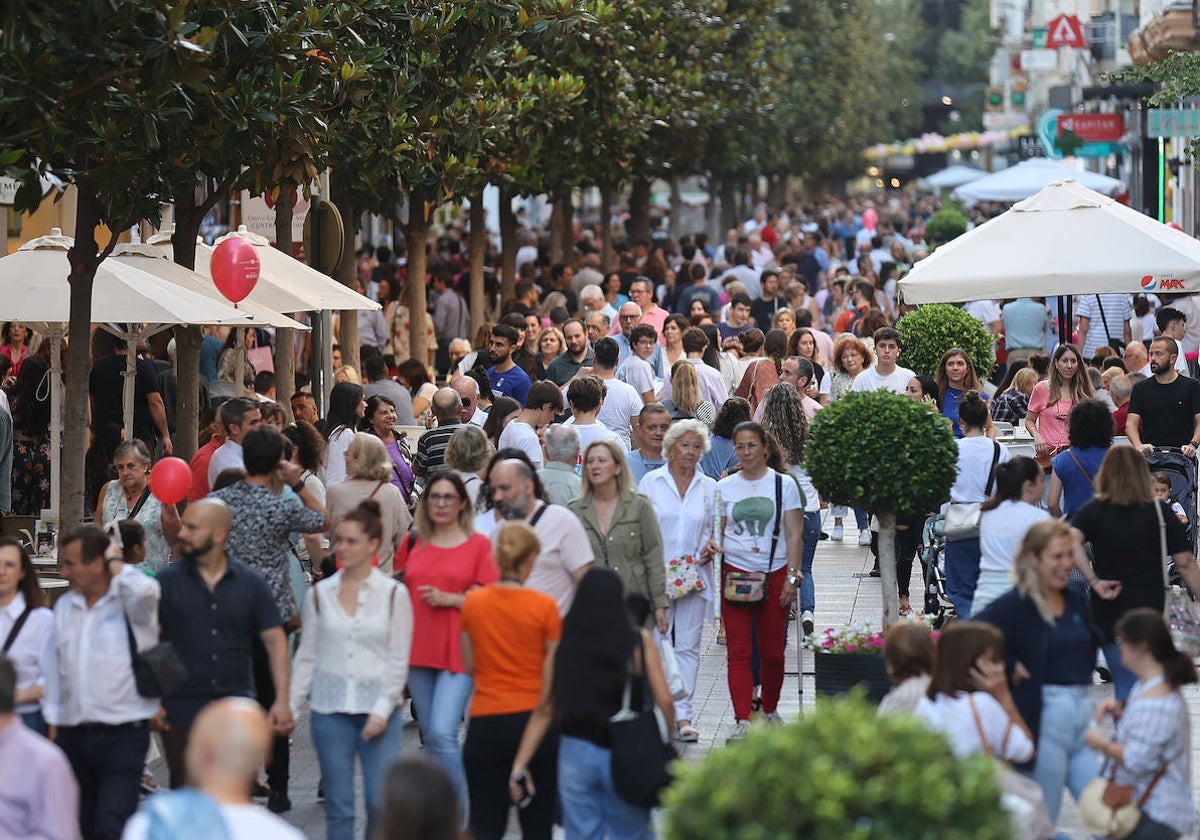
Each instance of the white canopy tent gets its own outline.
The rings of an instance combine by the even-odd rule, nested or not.
[[[956,164],[919,179],[924,183],[937,189],[951,189],[986,177],[988,173],[980,169],[960,164]]]
[[[952,193],[952,197],[966,202],[975,203],[983,201],[1016,202],[1033,196],[1053,181],[1073,180],[1086,187],[1109,196],[1116,195],[1126,190],[1125,184],[1114,178],[1088,171],[1075,169],[1045,158],[1034,158],[958,187]]]
[[[1053,182],[1032,198],[1019,202],[1006,212],[942,246],[916,264],[898,286],[906,303],[959,302],[983,299],[1124,292],[1200,291],[1200,242],[1072,180]]]

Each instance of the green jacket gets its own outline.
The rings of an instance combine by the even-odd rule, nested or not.
[[[661,533],[651,502],[645,495],[636,492],[618,502],[607,534],[602,533],[590,499],[579,498],[570,502],[568,506],[580,519],[591,543],[596,563],[610,568],[617,572],[623,583],[627,594],[640,594],[651,600],[655,609],[668,607],[665,589],[666,574]]]

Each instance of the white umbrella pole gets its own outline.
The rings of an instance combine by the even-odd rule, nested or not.
[[[236,332],[235,353],[235,393],[240,397],[245,395],[244,379],[245,367],[245,328],[239,327],[235,327]]]
[[[50,495],[49,510],[43,512],[43,519],[58,521],[61,493],[61,452],[63,388],[62,384],[61,343],[64,332],[61,324],[46,325],[45,340],[51,342],[50,365],[50,401],[51,405],[50,422]]]
[[[124,440],[129,441],[133,439],[135,385],[136,377],[136,354],[138,335],[134,333],[126,333],[121,337],[126,341],[127,349],[127,358],[123,386]]]

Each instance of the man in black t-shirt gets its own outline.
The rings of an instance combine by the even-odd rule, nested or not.
[[[153,363],[140,357],[136,362],[133,429],[134,437],[143,440],[152,454],[156,453],[157,444],[161,441],[163,455],[172,455],[172,448],[166,411]],[[127,363],[126,348],[118,344],[115,353],[96,359],[89,376],[89,390],[93,430],[108,426],[119,429],[124,423],[123,397],[124,377]]]
[[[1185,456],[1193,457],[1200,442],[1200,381],[1179,375],[1174,366],[1179,351],[1175,339],[1160,336],[1152,342],[1150,350],[1150,365],[1153,376],[1137,384],[1132,391],[1125,431],[1132,445],[1148,453],[1156,446],[1180,447]]]

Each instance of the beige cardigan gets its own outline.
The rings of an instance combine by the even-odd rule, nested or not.
[[[329,517],[334,529],[345,515],[358,506],[360,502],[370,497],[380,504],[382,516],[382,532],[379,553],[379,569],[389,577],[393,571],[393,560],[396,550],[412,523],[412,517],[398,489],[388,481],[383,482],[354,478],[336,484],[327,488],[326,505]]]

